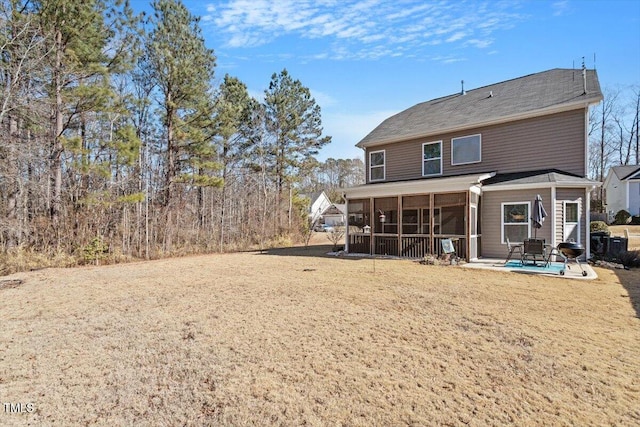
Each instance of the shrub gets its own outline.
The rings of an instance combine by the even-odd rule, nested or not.
[[[604,221],[592,221],[590,224],[590,232],[604,232],[609,233],[609,229],[607,225]]]
[[[17,272],[34,270],[47,267],[60,268],[75,266],[78,264],[77,259],[61,250],[52,250],[39,252],[24,246],[19,246],[4,253],[0,253],[0,276],[7,275]]]
[[[640,267],[640,250],[635,250],[633,251],[624,251],[620,252],[617,256],[619,262],[627,269],[632,268],[636,268]]]
[[[332,230],[328,232],[327,237],[333,244],[333,250],[335,253],[338,249],[338,247],[339,243],[344,242],[345,232],[345,227],[334,226]]]
[[[83,258],[86,263],[93,262],[98,265],[101,259],[105,258],[107,253],[109,252],[109,245],[104,242],[102,238],[98,236],[92,239],[90,243],[83,247],[82,250]]]
[[[624,210],[620,210],[615,216],[614,224],[619,225],[625,225],[629,223],[631,219],[631,215],[628,211]]]

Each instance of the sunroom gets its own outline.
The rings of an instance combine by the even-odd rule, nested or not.
[[[347,222],[346,251],[353,254],[383,255],[413,258],[421,258],[429,254],[438,256],[442,254],[442,239],[450,239],[458,256],[468,260],[477,259],[480,255],[481,228],[478,214],[481,202],[481,182],[495,174],[474,174],[454,177],[374,184],[369,184],[344,190],[347,201]]]

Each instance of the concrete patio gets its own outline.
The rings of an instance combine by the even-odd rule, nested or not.
[[[537,266],[516,266],[520,262],[512,260],[509,265],[505,265],[505,259],[486,258],[482,258],[471,262],[460,265],[465,268],[515,272],[523,274],[530,274],[548,276],[561,277],[571,279],[592,280],[598,278],[595,272],[587,262],[581,262],[582,269],[588,274],[583,276],[579,266],[573,261],[568,263],[564,275],[558,274],[563,264],[562,262],[551,262],[549,267]]]

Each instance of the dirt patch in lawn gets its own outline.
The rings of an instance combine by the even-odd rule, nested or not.
[[[23,281],[19,286],[0,289],[0,394],[2,401],[15,404],[0,414],[1,425],[273,425],[550,425],[638,425],[640,421],[640,323],[629,296],[640,287],[640,271],[630,271],[624,287],[615,271],[597,269],[598,280],[583,281],[418,264],[410,261],[384,260],[374,260],[321,256],[326,246],[250,253],[191,257],[102,267],[43,270],[6,277]],[[31,411],[12,413],[16,403],[31,404]]]

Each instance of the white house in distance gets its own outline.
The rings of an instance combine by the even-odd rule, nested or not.
[[[341,226],[345,225],[346,213],[346,204],[331,204],[322,214],[324,221],[325,225],[336,226]]]
[[[310,201],[308,213],[309,219],[311,224],[319,223],[321,218],[323,214],[332,204],[326,193],[323,191],[318,192],[306,195],[306,196]]]
[[[610,168],[604,183],[606,208],[609,215],[609,219],[612,219],[618,211],[624,210],[628,211],[631,215],[636,216],[640,215],[640,165],[627,166],[617,166]]]

